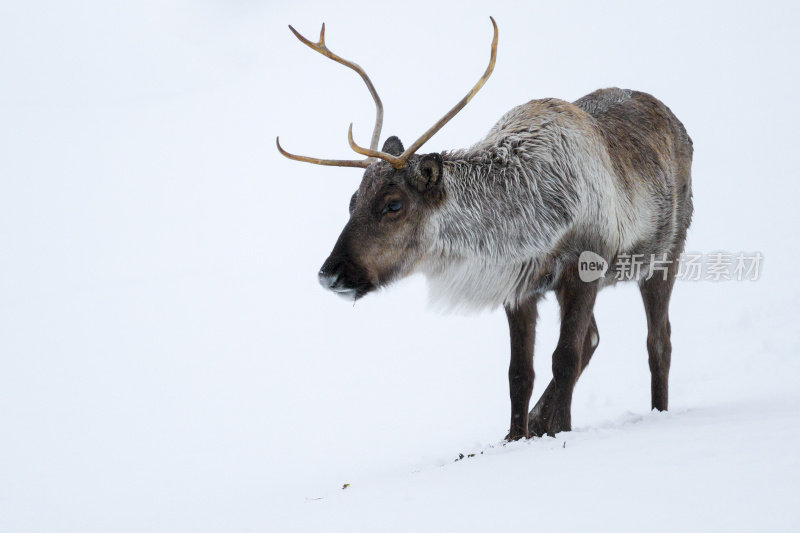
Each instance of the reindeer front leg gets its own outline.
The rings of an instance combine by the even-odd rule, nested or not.
[[[549,422],[552,416],[555,398],[556,386],[555,380],[551,380],[544,392],[529,413],[529,432],[531,436],[542,436],[546,434],[549,426]],[[592,315],[590,323],[583,345],[583,349],[581,355],[581,368],[580,373],[582,374],[596,350],[599,343],[599,333],[594,315]]]
[[[509,325],[511,346],[511,356],[508,375],[509,379],[511,406],[511,416],[510,429],[506,439],[510,441],[529,437],[528,426],[528,408],[534,381],[533,354],[537,313],[537,298],[531,298],[514,308],[505,307]]]
[[[568,269],[557,290],[557,295],[561,310],[561,327],[559,341],[553,356],[553,380],[532,412],[535,417],[530,429],[534,435],[554,435],[559,432],[571,430],[571,404],[575,383],[597,345],[598,336],[593,314],[593,308],[598,288],[597,282],[586,283],[579,279],[576,269]]]

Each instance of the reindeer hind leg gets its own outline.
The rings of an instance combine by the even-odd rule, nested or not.
[[[666,272],[655,273],[650,279],[644,280],[639,284],[647,318],[647,346],[651,376],[651,408],[664,412],[668,407],[668,378],[671,360],[671,327],[668,314],[668,309],[672,290],[677,272],[678,262],[673,258],[670,262]]]

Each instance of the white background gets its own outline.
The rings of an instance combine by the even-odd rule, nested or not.
[[[798,528],[800,413],[797,264],[798,135],[798,9],[795,3],[482,2],[306,3],[207,0],[195,2],[7,2],[0,6],[0,488],[0,532],[432,531],[526,528],[570,530],[789,530]],[[384,137],[397,134],[408,144],[456,102],[485,70],[491,36],[490,14],[501,28],[495,74],[467,108],[425,146],[430,151],[466,146],[478,140],[505,111],[530,99],[553,96],[572,101],[600,87],[617,86],[651,92],[672,108],[694,140],[695,217],[686,247],[691,251],[759,251],[766,257],[759,282],[679,282],[672,304],[673,358],[669,414],[650,414],[644,315],[636,287],[624,286],[602,292],[595,308],[602,342],[574,395],[572,433],[501,446],[508,425],[507,330],[502,311],[464,317],[439,315],[427,309],[424,281],[417,276],[350,306],[319,288],[315,276],[344,223],[360,170],[315,167],[286,160],[273,147],[276,134],[288,150],[323,157],[352,157],[345,138],[349,121],[359,142],[367,145],[375,109],[358,76],[299,44],[286,27],[290,23],[312,40],[326,21],[328,46],[365,67],[385,101]],[[540,308],[534,398],[549,381],[550,356],[557,336],[557,309],[551,297]],[[453,463],[459,452],[479,455]]]

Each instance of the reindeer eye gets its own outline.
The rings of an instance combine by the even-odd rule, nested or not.
[[[394,213],[400,211],[403,207],[401,200],[393,199],[388,202],[382,211],[382,215],[389,213]]]

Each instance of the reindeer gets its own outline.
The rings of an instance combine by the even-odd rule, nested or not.
[[[616,265],[621,257],[642,257],[644,267],[632,279],[638,283],[647,316],[647,347],[651,377],[651,407],[660,411],[668,408],[668,376],[671,356],[669,302],[693,209],[691,187],[692,142],[680,120],[662,102],[645,93],[615,88],[598,90],[572,103],[552,98],[531,101],[510,110],[490,130],[484,138],[469,148],[421,154],[417,151],[473,98],[491,75],[497,56],[498,28],[492,17],[494,31],[489,66],[468,95],[406,149],[398,137],[389,137],[378,152],[383,116],[382,102],[363,68],[333,53],[326,47],[324,23],[316,44],[289,27],[298,39],[314,50],[356,71],[367,85],[377,109],[370,149],[355,144],[351,123],[347,136],[352,150],[367,158],[360,160],[326,160],[287,153],[276,139],[279,152],[290,159],[322,165],[365,168],[362,182],[350,201],[350,218],[318,275],[322,286],[352,301],[417,271],[427,276],[432,300],[451,308],[505,308],[510,332],[511,350],[509,373],[511,416],[507,441],[571,430],[571,401],[575,384],[599,345],[599,335],[593,309],[598,290],[619,280],[619,267],[613,266],[592,281],[581,280],[578,257],[589,251]],[[538,301],[551,289],[556,294],[561,310],[560,338],[552,357],[552,380],[532,410],[528,412],[534,379],[533,354]],[[660,274],[653,275],[653,258],[665,265]]]

